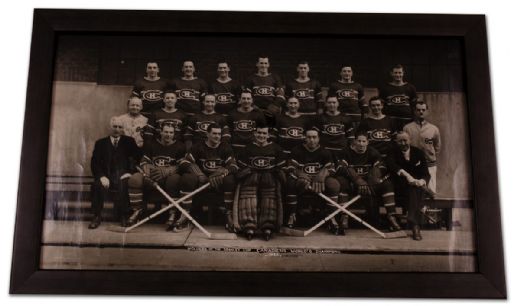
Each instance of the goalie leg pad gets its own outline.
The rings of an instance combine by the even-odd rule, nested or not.
[[[246,230],[249,229],[256,229],[257,225],[257,192],[256,187],[250,186],[243,186],[240,192],[238,204],[239,216],[239,223],[242,229]]]
[[[259,225],[262,230],[268,229],[274,230],[276,226],[277,218],[277,213],[276,188],[268,188],[260,190],[260,200]]]

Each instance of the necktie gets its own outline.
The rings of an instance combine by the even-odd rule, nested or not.
[[[118,144],[119,138],[114,138],[114,143],[113,141],[114,148],[117,148]]]

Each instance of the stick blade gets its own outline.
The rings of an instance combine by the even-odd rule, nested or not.
[[[404,238],[408,237],[407,233],[405,231],[401,230],[392,232],[384,233],[385,237],[383,238],[387,239],[391,239]]]
[[[237,235],[233,233],[211,233],[209,239],[214,240],[237,240]]]
[[[123,227],[114,225],[111,225],[106,228],[109,231],[123,233],[127,233],[128,229],[127,227]]]
[[[305,237],[306,236],[304,231],[295,229],[293,229],[286,227],[281,227],[279,232],[289,236],[301,237]]]

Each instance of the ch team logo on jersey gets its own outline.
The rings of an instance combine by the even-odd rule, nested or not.
[[[208,171],[214,171],[222,166],[223,162],[221,159],[215,160],[209,160],[201,159],[202,165],[203,168]]]
[[[409,104],[409,97],[404,95],[397,95],[395,96],[391,96],[389,100],[389,104],[401,105],[405,105]]]
[[[274,87],[268,86],[257,86],[253,87],[253,95],[256,96],[269,96],[274,97]]]
[[[159,90],[149,90],[145,91],[141,91],[141,93],[143,100],[152,101],[158,101],[162,100],[162,94],[163,92]]]
[[[233,97],[234,96],[230,93],[220,93],[216,95],[216,102],[219,104],[228,104],[233,103],[232,99]]]
[[[433,145],[433,138],[425,138],[424,141],[425,144],[428,145]]]
[[[353,166],[354,171],[355,169],[356,174],[362,177],[366,177],[368,175],[368,171],[369,167],[368,165],[356,165],[358,166]]]
[[[293,90],[293,95],[299,99],[307,99],[312,97],[311,92],[314,90],[306,89],[299,89],[297,90]]]
[[[198,122],[196,123],[197,127],[197,131],[204,132],[206,132],[208,127],[213,123],[215,122],[211,121],[204,121],[202,122]]]
[[[308,163],[303,167],[303,171],[307,174],[311,175],[315,175],[320,171],[322,167],[320,163]]]
[[[251,165],[256,168],[259,169],[267,169],[272,167],[271,161],[273,158],[274,157],[269,157],[257,156],[259,157],[254,157],[251,161]]]
[[[157,156],[152,159],[153,166],[154,165],[159,167],[163,167],[172,165],[174,162],[176,160],[169,156]]]
[[[337,94],[338,98],[343,99],[357,99],[358,93],[357,91],[350,89],[344,89],[346,90],[341,90],[337,91]]]
[[[386,129],[376,129],[369,132],[370,136],[370,140],[377,141],[390,141],[391,139],[390,135],[390,131]]]
[[[326,124],[328,125],[324,125],[324,133],[330,135],[340,135],[345,134],[344,129],[344,125],[342,124]]]
[[[241,132],[249,131],[253,131],[255,127],[255,125],[254,121],[250,120],[239,120],[241,121],[236,121],[234,122],[234,126],[236,131],[243,131]]]
[[[295,138],[299,139],[303,138],[303,134],[304,130],[302,127],[288,127],[290,128],[282,129],[282,131],[285,130],[285,134],[289,137],[291,138]]]
[[[182,89],[178,91],[179,98],[184,99],[197,100],[198,98],[198,92],[192,89]]]

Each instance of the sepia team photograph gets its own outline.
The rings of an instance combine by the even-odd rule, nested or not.
[[[359,272],[477,272],[474,215],[472,194],[467,105],[464,85],[463,44],[454,38],[378,38],[289,35],[85,35],[61,35],[55,56],[40,269],[58,270],[229,271]]]

